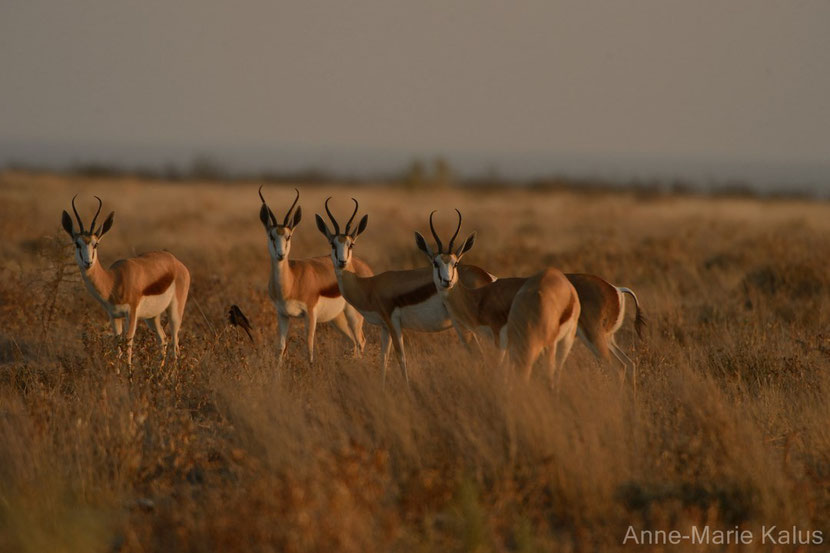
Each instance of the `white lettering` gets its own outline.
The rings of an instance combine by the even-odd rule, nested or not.
[[[710,539],[709,536],[710,530],[708,526],[703,527],[702,531],[696,526],[692,526],[691,538],[691,542],[698,544],[710,543]]]
[[[668,535],[668,544],[676,545],[680,543],[683,536],[678,530],[672,530]]]
[[[633,527],[634,526],[629,525],[622,543],[627,544],[629,539],[633,540],[633,543],[639,545],[640,543],[638,540],[637,535]]]

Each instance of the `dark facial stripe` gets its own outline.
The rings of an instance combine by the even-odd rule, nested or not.
[[[418,304],[424,302],[437,293],[434,283],[431,282],[413,290],[400,295],[393,299],[393,305],[396,307],[405,307],[405,306]]]
[[[142,295],[146,296],[159,295],[166,291],[174,280],[174,276],[172,272],[168,272],[160,278],[146,287],[142,292]]]

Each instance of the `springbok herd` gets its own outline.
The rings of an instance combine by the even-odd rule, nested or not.
[[[414,244],[430,261],[431,267],[374,273],[366,262],[352,254],[358,237],[367,229],[368,214],[353,225],[360,204],[354,199],[355,209],[342,229],[329,209],[327,199],[324,206],[332,228],[317,214],[316,225],[331,247],[330,256],[288,260],[293,233],[303,217],[298,194],[280,223],[263,197],[260,186],[260,219],[265,229],[271,261],[268,290],[277,312],[279,332],[278,360],[283,361],[290,318],[305,318],[309,362],[313,364],[316,324],[329,321],[353,343],[355,355],[362,353],[366,342],[362,329],[364,320],[381,328],[381,364],[384,382],[390,346],[394,347],[401,371],[409,384],[402,329],[432,332],[453,328],[468,352],[472,341],[482,350],[475,333],[489,333],[499,351],[501,364],[509,351],[509,364],[527,380],[538,357],[543,354],[552,386],[578,335],[595,356],[608,361],[610,351],[622,365],[621,377],[635,383],[635,363],[616,345],[614,335],[624,322],[625,294],[631,295],[636,306],[635,329],[640,334],[644,321],[637,297],[631,289],[616,286],[597,276],[588,274],[565,274],[551,266],[530,277],[497,278],[480,267],[460,263],[463,256],[475,245],[475,231],[456,246],[463,218],[458,210],[458,228],[445,246],[433,226],[434,211],[428,216],[435,249],[416,231]],[[191,281],[187,267],[168,251],[155,251],[115,262],[106,270],[98,261],[98,244],[113,225],[114,211],[95,229],[103,202],[97,196],[98,210],[86,230],[75,206],[75,195],[71,203],[78,226],[77,231],[69,214],[63,210],[62,226],[71,237],[85,287],[107,312],[116,339],[125,338],[129,366],[138,319],[142,319],[156,332],[165,358],[167,342],[160,315],[167,310],[173,342],[173,360],[178,352],[178,335]]]

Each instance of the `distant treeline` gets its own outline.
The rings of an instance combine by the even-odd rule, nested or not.
[[[155,166],[128,166],[111,163],[93,162],[77,162],[59,170],[29,164],[12,162],[7,164],[6,170],[36,173],[57,173],[93,179],[124,178],[178,182],[221,182],[230,184],[250,181],[312,185],[332,183],[393,185],[415,190],[457,187],[478,189],[483,191],[518,187],[586,193],[630,192],[641,196],[684,195],[727,197],[814,198],[830,199],[830,194],[821,194],[814,190],[789,186],[759,188],[746,181],[722,181],[703,184],[681,179],[635,179],[623,180],[555,175],[524,179],[503,176],[495,169],[479,176],[464,176],[455,171],[447,159],[439,156],[429,160],[414,159],[400,171],[369,176],[352,175],[314,167],[292,170],[278,170],[246,171],[231,169],[213,156],[199,154],[186,167],[171,163]]]

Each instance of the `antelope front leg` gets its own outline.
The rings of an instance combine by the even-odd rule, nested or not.
[[[459,340],[463,345],[466,351],[471,354],[474,353],[465,334],[465,330],[458,325],[455,320],[452,320],[452,325],[457,335]]]
[[[309,364],[313,366],[314,360],[314,344],[316,328],[316,322],[317,318],[316,313],[316,306],[306,313],[306,330]]]
[[[121,355],[120,343],[121,337],[123,330],[123,321],[119,318],[111,317],[110,321],[112,328],[114,339],[114,346],[116,350],[116,355],[119,359]]]
[[[145,321],[149,328],[155,332],[159,341],[161,353],[161,366],[163,367],[166,360],[167,346],[167,339],[161,323],[161,316],[159,315],[152,319],[146,319]]]
[[[286,347],[287,336],[289,328],[289,318],[278,312],[278,329],[279,333],[278,356],[278,369],[282,364]]]
[[[394,334],[392,337],[398,359],[407,387],[409,387],[409,383],[406,359],[404,347],[400,317],[393,317],[392,322]]]
[[[135,308],[131,307],[128,317],[126,332],[127,350],[127,365],[130,370],[130,377],[131,375],[131,362],[133,346],[134,337],[137,327],[137,318],[135,315]]]
[[[384,324],[381,328],[381,337],[380,360],[383,386],[385,389],[386,373],[389,353],[391,345],[390,334],[388,329]]]

